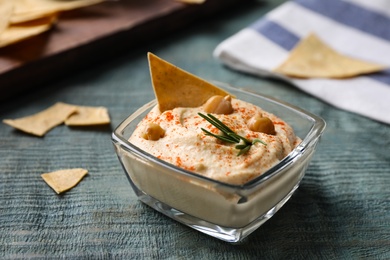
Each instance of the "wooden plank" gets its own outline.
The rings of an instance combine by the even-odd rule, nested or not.
[[[209,0],[201,5],[188,5],[172,0],[120,0],[116,1],[111,1],[61,14],[57,25],[51,31],[11,46],[0,49],[0,100],[5,100],[24,90],[34,87],[53,79],[63,76],[86,66],[113,56],[149,40],[168,34],[185,26],[197,19],[201,19],[243,2],[239,0]]]

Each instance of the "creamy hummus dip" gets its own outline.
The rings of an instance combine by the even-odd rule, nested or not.
[[[281,119],[252,104],[236,99],[231,97],[231,112],[227,114],[212,114],[236,133],[250,140],[259,139],[266,144],[258,142],[252,145],[247,153],[238,155],[239,150],[235,147],[237,144],[228,143],[211,136],[206,135],[202,128],[206,129],[215,134],[223,134],[220,130],[197,114],[205,113],[204,106],[190,108],[180,107],[165,111],[161,113],[158,106],[154,107],[140,123],[128,141],[136,146],[160,159],[187,170],[221,182],[237,185],[243,184],[257,177],[276,164],[292,151],[301,140],[295,136],[293,128]],[[250,124],[256,116],[269,118],[273,122],[274,132],[270,134],[251,130]],[[145,139],[145,131],[151,124],[157,125],[162,129],[161,136],[157,140]]]

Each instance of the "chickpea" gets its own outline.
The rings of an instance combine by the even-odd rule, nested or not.
[[[160,139],[160,138],[164,137],[165,133],[165,130],[160,127],[160,125],[154,123],[150,123],[146,128],[143,134],[142,135],[143,138],[147,140],[151,140],[155,141]]]
[[[219,95],[215,95],[208,99],[204,105],[203,106],[204,111],[208,113],[223,114],[230,114],[234,111],[233,110],[231,102],[231,96],[228,95],[224,97]]]
[[[255,115],[255,116],[251,118],[248,122],[248,128],[253,131],[258,132],[274,135],[276,134],[273,122],[267,117],[263,117],[260,115]]]

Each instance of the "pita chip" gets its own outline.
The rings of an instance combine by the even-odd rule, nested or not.
[[[160,111],[163,112],[178,107],[195,107],[200,106],[206,102],[211,96],[218,95],[225,96],[231,94],[198,77],[175,66],[151,53],[148,53],[149,66],[153,88],[156,96]]]
[[[77,110],[77,112],[71,115],[65,120],[65,124],[69,126],[82,126],[101,125],[108,124],[110,123],[110,119],[109,114],[107,108],[103,107],[98,107],[80,106],[76,106]]]
[[[3,121],[4,123],[24,132],[41,137],[54,127],[63,123],[69,116],[77,111],[77,107],[60,102],[58,102],[52,106],[42,111],[32,115],[21,118],[15,119],[4,119]]]
[[[16,24],[11,25],[3,31],[0,35],[0,47],[2,47],[19,42],[37,35],[49,30],[57,20],[57,15],[53,15],[47,16],[37,20]]]
[[[279,66],[274,71],[291,77],[304,78],[347,78],[370,73],[378,72],[386,68],[381,65],[361,60],[346,56],[332,49],[323,42],[314,34],[310,34],[304,39],[300,41],[297,45],[290,53],[289,57]]]
[[[45,173],[41,174],[41,176],[48,185],[58,194],[62,193],[71,189],[74,187],[82,180],[84,176],[88,174],[88,170],[81,168],[74,168],[72,169],[68,169],[58,170],[53,172]]]
[[[13,7],[14,5],[13,1],[7,0],[0,0],[0,34],[8,27],[9,21],[13,11]]]
[[[11,23],[19,23],[29,21],[40,18],[44,17],[61,12],[75,9],[92,5],[103,2],[105,0],[73,0],[69,1],[59,0],[12,0],[15,4],[14,10],[13,14],[10,19]]]

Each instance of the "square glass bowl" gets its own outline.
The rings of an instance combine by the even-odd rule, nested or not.
[[[113,132],[112,139],[117,154],[132,188],[139,200],[165,215],[199,231],[228,242],[239,242],[259,227],[276,213],[288,200],[297,188],[314,153],[318,142],[325,128],[325,121],[319,117],[301,109],[272,98],[234,88],[222,83],[213,82],[217,85],[234,95],[239,99],[252,103],[281,118],[292,126],[296,134],[303,140],[292,152],[276,165],[258,177],[243,185],[233,185],[220,182],[177,167],[159,159],[135,146],[128,141],[136,126],[157,103],[156,100],[149,102],[124,120]]]

